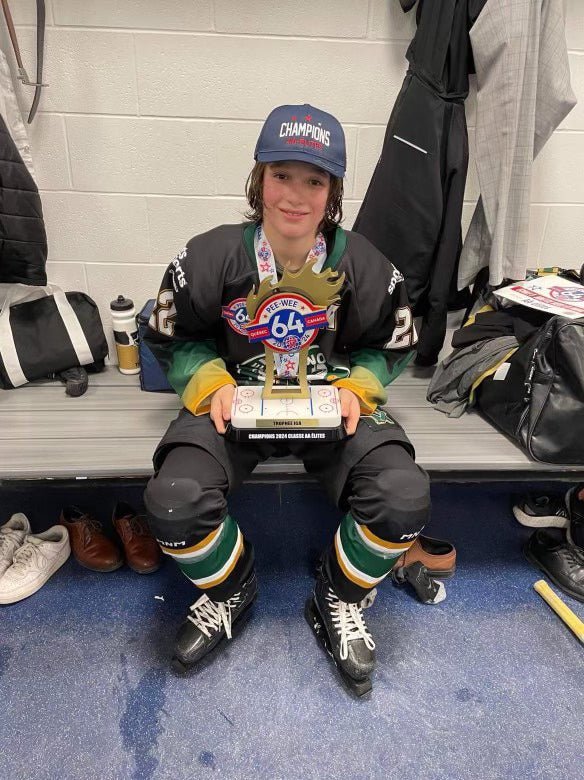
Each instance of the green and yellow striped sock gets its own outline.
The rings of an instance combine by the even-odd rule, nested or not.
[[[362,588],[371,589],[386,577],[393,567],[397,559],[410,548],[412,541],[389,542],[375,535],[367,525],[357,523],[350,513],[343,518],[335,536],[335,551],[338,564],[345,576],[353,583]]]
[[[162,551],[174,559],[183,573],[198,587],[202,589],[208,589],[220,584],[230,575],[243,551],[243,537],[237,523],[227,514],[225,518],[218,528],[209,533],[204,539],[189,548],[178,550],[162,546]]]

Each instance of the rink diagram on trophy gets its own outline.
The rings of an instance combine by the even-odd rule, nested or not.
[[[238,387],[234,397],[231,419],[232,424],[238,428],[258,428],[267,427],[304,428],[317,427],[330,428],[339,426],[341,422],[341,414],[338,393],[335,388],[328,386],[309,387],[309,398],[295,398],[289,397],[262,399],[264,387],[259,385]]]

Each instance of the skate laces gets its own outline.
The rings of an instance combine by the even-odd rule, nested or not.
[[[362,639],[369,650],[375,650],[375,643],[365,624],[360,604],[353,604],[344,602],[338,599],[330,587],[326,596],[331,608],[332,621],[341,639],[340,646],[340,659],[345,660],[348,656],[348,646],[350,642],[358,639]]]
[[[222,625],[228,639],[232,638],[231,632],[232,614],[232,610],[240,604],[242,600],[242,596],[239,592],[224,602],[214,602],[205,594],[189,608],[193,614],[188,615],[188,619],[209,638],[211,638],[211,631],[216,632]]]

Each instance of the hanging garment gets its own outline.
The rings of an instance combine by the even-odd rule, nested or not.
[[[0,283],[35,285],[46,285],[47,241],[40,197],[36,185],[23,161],[2,117],[0,117]]]
[[[498,286],[506,279],[524,279],[529,260],[527,255],[532,162],[553,132],[577,102],[571,87],[561,0],[488,0],[470,35],[477,77],[476,161],[481,194],[466,237],[459,265],[458,287],[462,288],[472,282],[481,268],[489,266],[489,284]]]
[[[468,145],[464,101],[468,94],[468,74],[474,70],[468,32],[487,0],[419,0],[417,10],[417,31],[407,51],[409,69],[390,117],[381,154],[353,229],[363,234],[398,267],[405,277],[407,291],[415,314],[423,317],[416,361],[427,366],[435,363],[445,336],[448,297],[456,279],[457,263],[461,247],[461,216],[468,163]],[[416,4],[411,0],[399,0],[405,12]]]
[[[15,144],[32,177],[35,178],[33,163],[27,131],[20,112],[12,80],[10,69],[4,52],[0,48],[0,113]]]

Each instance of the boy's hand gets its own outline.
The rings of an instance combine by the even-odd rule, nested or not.
[[[225,423],[231,419],[231,410],[233,398],[235,391],[235,387],[231,385],[224,385],[214,392],[211,398],[210,416],[219,434],[224,434],[226,430]]]
[[[346,429],[347,435],[354,435],[360,416],[360,405],[359,398],[351,391],[345,388],[340,388],[339,393],[341,405],[341,413]]]

